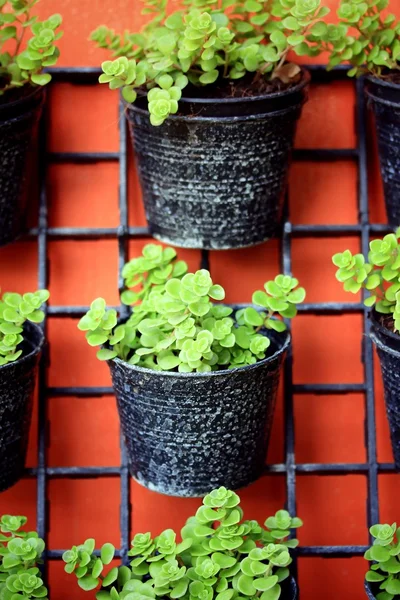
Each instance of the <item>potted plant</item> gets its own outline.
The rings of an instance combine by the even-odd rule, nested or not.
[[[48,301],[49,293],[46,289],[31,293],[27,293],[22,296],[15,293],[4,293],[0,298],[0,461],[1,465],[0,476],[0,491],[4,491],[14,484],[21,478],[24,468],[27,448],[33,401],[33,397],[38,363],[44,340],[43,332],[37,324],[43,321],[44,313],[40,308],[43,302]]]
[[[66,573],[75,573],[80,588],[86,591],[97,589],[96,600],[135,600],[140,597],[174,599],[181,598],[205,600],[233,600],[244,597],[254,600],[295,600],[297,596],[297,587],[289,569],[292,559],[289,551],[298,545],[298,539],[288,539],[289,530],[302,526],[301,518],[292,518],[287,511],[281,510],[265,521],[265,529],[254,520],[244,520],[239,495],[222,487],[214,490],[204,498],[202,505],[181,530],[182,542],[176,542],[177,534],[169,528],[153,539],[150,532],[135,535],[129,555],[132,559],[129,566],[113,567],[105,574],[104,565],[109,565],[114,556],[114,546],[108,543],[101,548],[100,557],[93,553],[95,540],[89,539],[83,544],[65,552],[63,556]]]
[[[366,93],[374,112],[381,170],[383,182],[387,215],[390,226],[397,227],[400,223],[400,177],[399,173],[400,133],[400,23],[393,13],[382,16],[382,12],[389,6],[389,0],[342,0],[338,10],[339,24],[329,26],[319,39],[316,48],[328,50],[330,54],[329,69],[343,63],[350,63],[349,76],[367,75]]]
[[[37,1],[15,0],[0,0],[0,245],[5,245],[20,235],[24,227],[25,207],[28,199],[30,174],[32,170],[37,127],[44,98],[43,88],[51,79],[51,75],[42,71],[46,67],[55,65],[59,55],[59,51],[55,44],[62,34],[56,31],[61,23],[61,17],[57,14],[42,22],[32,15],[32,9]],[[31,37],[23,50],[27,30],[31,30]]]
[[[245,485],[257,478],[263,470],[282,363],[290,343],[290,336],[283,321],[273,318],[274,314],[290,319],[297,313],[295,304],[304,301],[305,292],[292,277],[280,275],[265,285],[265,290],[253,293],[253,305],[238,309],[213,302],[224,300],[224,289],[213,282],[207,269],[188,274],[186,262],[176,260],[176,250],[153,244],[144,246],[143,255],[126,263],[123,272],[126,289],[122,294],[121,301],[132,308],[131,315],[125,322],[117,324],[117,311],[106,308],[106,300],[99,298],[93,302],[89,311],[78,324],[91,346],[103,346],[98,352],[98,359],[107,361],[110,368],[122,427],[127,446],[132,476],[145,486],[166,494],[186,496],[202,496],[218,485],[226,484],[233,488]]]
[[[400,531],[395,523],[391,525],[387,524],[379,524],[373,525],[370,529],[370,533],[374,539],[372,545],[365,553],[364,558],[372,563],[369,570],[366,574],[365,588],[368,598],[380,600],[398,600],[400,597],[400,562],[399,558],[400,550]]]
[[[400,232],[400,227],[395,234],[388,234],[381,240],[374,240],[370,242],[370,249],[367,263],[362,254],[353,255],[349,250],[333,255],[333,262],[338,268],[336,275],[337,279],[342,282],[346,291],[357,293],[362,289],[370,290],[371,294],[365,301],[365,305],[373,308],[370,315],[371,321],[371,337],[376,347],[380,362],[383,380],[387,416],[389,421],[393,452],[396,468],[400,470],[400,428],[399,409],[400,386],[399,382],[400,364],[400,248],[399,242]]]
[[[278,228],[296,124],[307,95],[309,74],[288,57],[291,50],[295,53],[307,34],[325,26],[321,19],[330,11],[317,0],[249,0],[245,1],[187,0],[184,7],[172,12],[168,0],[145,0],[145,12],[153,17],[141,32],[118,34],[103,25],[92,33],[92,38],[99,47],[109,49],[114,60],[103,61],[100,82],[109,84],[110,89],[122,89],[136,156],[148,223],[153,236],[175,246],[219,249],[249,246],[263,241],[274,235]],[[311,57],[319,53],[318,49],[310,49]]]
[[[48,591],[44,584],[38,567],[42,562],[41,557],[46,545],[36,532],[27,532],[21,529],[27,522],[27,517],[21,516],[2,515],[0,522],[0,575],[0,597],[4,600],[17,600],[22,599],[27,600],[40,599],[47,600]]]

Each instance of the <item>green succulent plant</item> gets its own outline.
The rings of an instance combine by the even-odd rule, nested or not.
[[[317,37],[309,36],[307,41],[315,48],[329,53],[329,61],[328,68],[331,69],[342,63],[349,63],[351,67],[348,72],[349,76],[358,76],[369,73],[377,77],[384,77],[388,71],[397,71],[400,67],[400,21],[391,13],[382,16],[382,12],[389,6],[389,0],[342,0],[337,12],[339,20],[338,24],[321,25]],[[304,53],[308,52],[308,48],[304,48]]]
[[[329,13],[329,9],[321,5],[321,0],[221,0],[187,0],[180,10],[171,11],[168,0],[144,0],[144,13],[153,17],[139,33],[126,32],[121,35],[103,25],[93,32],[91,38],[100,47],[111,51],[113,60],[103,61],[100,82],[109,84],[110,89],[121,89],[126,102],[135,102],[138,89],[148,91],[148,105],[151,123],[156,126],[161,125],[169,115],[176,113],[183,89],[189,84],[200,87],[228,80],[237,80],[252,72],[255,80],[278,78],[286,84],[297,79],[301,67],[288,61],[289,51],[316,56],[320,50],[316,45],[307,43],[308,36],[319,32],[324,25],[323,18]]]
[[[152,598],[195,600],[278,600],[281,594],[281,583],[290,576],[289,568],[292,561],[290,550],[298,545],[298,539],[288,539],[291,530],[301,526],[302,522],[298,517],[292,518],[287,511],[281,510],[266,520],[264,528],[255,521],[244,520],[239,496],[234,492],[222,487],[213,491],[203,499],[203,503],[194,516],[190,517],[181,531],[182,542],[178,542],[176,533],[169,528],[153,539],[151,533],[135,534],[129,554],[131,567],[113,567],[106,574],[103,567],[110,563],[114,555],[114,548],[109,543],[100,550],[100,559],[94,552],[94,540],[87,540],[84,544],[63,553],[66,573],[75,573],[80,587],[88,591],[97,589],[96,600],[144,600]]]
[[[370,249],[367,262],[362,254],[352,254],[349,249],[342,253],[335,254],[332,259],[334,264],[338,269],[335,277],[342,283],[345,290],[357,294],[362,288],[371,292],[370,296],[365,299],[364,304],[369,307],[374,306],[377,312],[386,315],[390,315],[393,319],[393,327],[396,332],[400,332],[400,227],[395,233],[388,234],[381,240],[374,240],[370,242]]]
[[[59,56],[59,50],[55,44],[63,34],[58,30],[63,18],[58,14],[53,15],[44,21],[38,21],[36,16],[32,16],[32,9],[39,0],[0,0],[0,95],[12,89],[18,88],[28,84],[43,86],[50,82],[51,74],[42,72],[46,67],[55,66]],[[31,37],[28,41],[25,50],[20,50],[28,28],[31,32]]]
[[[373,525],[370,529],[370,533],[374,539],[372,546],[368,549],[364,555],[365,559],[371,562],[370,569],[366,574],[366,580],[370,583],[375,584],[380,591],[376,595],[377,600],[392,600],[400,598],[400,530],[394,522],[392,525],[386,524],[379,524]]]
[[[38,598],[47,600],[48,590],[44,585],[37,565],[42,563],[41,557],[45,548],[44,541],[34,532],[27,532],[21,529],[27,522],[26,517],[20,516],[3,515],[0,520],[0,600],[30,600]]]
[[[117,311],[107,308],[105,300],[99,297],[91,305],[90,309],[80,320],[78,328],[86,333],[86,339],[91,346],[102,346],[97,355],[100,360],[109,360],[118,357],[134,365],[162,371],[175,370],[182,372],[208,372],[220,369],[239,367],[254,363],[265,358],[271,340],[264,334],[269,328],[282,333],[286,328],[285,322],[272,317],[279,315],[284,318],[293,318],[297,312],[296,305],[305,299],[305,290],[298,286],[298,280],[289,276],[280,275],[265,284],[264,291],[256,291],[252,298],[254,306],[235,311],[231,307],[213,302],[225,299],[225,292],[222,286],[213,283],[209,270],[202,269],[194,273],[189,273],[186,262],[176,260],[176,250],[149,243],[144,247],[142,255],[127,263],[122,272],[127,289],[121,295],[122,303],[132,307],[130,318],[124,323],[118,324]]]
[[[16,360],[22,355],[23,351],[20,347],[24,340],[23,333],[23,327],[25,322],[41,323],[44,318],[44,314],[41,308],[42,304],[48,300],[50,293],[46,290],[40,290],[35,292],[22,295],[15,293],[4,293],[0,298],[0,366],[7,364]]]

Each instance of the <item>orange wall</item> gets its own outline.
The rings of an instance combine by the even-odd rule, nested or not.
[[[118,421],[113,397],[99,398],[51,398],[48,406],[49,434],[48,463],[52,466],[116,466],[119,462]],[[301,476],[297,478],[298,513],[306,523],[300,534],[301,542],[309,545],[366,544],[366,479],[362,476]],[[364,410],[362,395],[342,396],[301,396],[295,398],[296,462],[362,462],[366,460],[363,433]],[[360,382],[362,378],[361,351],[361,320],[359,316],[299,316],[294,323],[295,383]],[[49,548],[65,548],[92,535],[100,544],[108,540],[119,546],[119,479],[49,481]],[[117,151],[117,95],[102,87],[75,87],[65,84],[52,87],[50,95],[51,132],[50,141],[52,151]],[[118,166],[105,164],[84,166],[56,165],[49,169],[50,226],[114,227],[118,222]],[[101,294],[111,303],[117,302],[117,244],[116,241],[49,242],[51,304],[85,305]],[[351,161],[331,164],[297,163],[292,168],[290,186],[291,217],[294,223],[356,223],[357,172]],[[141,2],[133,0],[42,0],[40,8],[42,16],[59,10],[65,18],[61,65],[96,65],[107,56],[86,41],[92,28],[104,22],[120,30],[139,25]],[[297,142],[298,148],[350,148],[355,146],[354,97],[352,82],[313,88],[299,127]],[[94,350],[88,347],[74,320],[51,320],[49,326],[51,364],[48,383],[53,386],[110,385],[107,367],[96,360]],[[252,249],[211,254],[213,278],[226,287],[229,301],[250,301],[252,290],[277,273],[279,266],[278,243],[274,241]],[[358,250],[358,239],[331,239],[293,241],[293,272],[308,290],[308,302],[352,300],[335,281],[330,255],[347,247]],[[298,563],[302,599],[363,600],[364,559],[303,559]],[[197,500],[171,499],[148,491],[131,481],[132,533],[150,530],[155,534],[167,526],[179,528],[185,518],[199,505]],[[24,241],[0,250],[0,286],[5,290],[24,291],[35,288],[37,280],[37,242]],[[267,476],[242,493],[248,517],[262,519],[285,504],[285,477]],[[32,527],[35,522],[36,483],[31,478],[0,495],[0,513],[27,513]],[[400,475],[379,475],[381,519],[392,522],[398,517],[397,497]],[[93,597],[78,590],[75,582],[64,574],[60,562],[49,566],[53,600],[67,600]],[[376,369],[377,385],[378,461],[392,462],[379,373]],[[268,462],[284,461],[282,403],[277,408]],[[372,157],[371,218],[376,222],[384,222],[381,188]],[[130,224],[145,224],[135,174],[130,179]],[[34,419],[29,455],[29,466],[36,465],[36,423]],[[198,251],[184,251],[183,255],[194,268],[200,259]],[[131,256],[140,249],[140,243],[131,243]]]

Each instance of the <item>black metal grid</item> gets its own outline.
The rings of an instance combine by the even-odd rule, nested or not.
[[[285,452],[285,462],[266,466],[265,474],[286,474],[287,509],[292,513],[296,513],[296,477],[307,474],[324,475],[363,474],[368,479],[367,510],[368,526],[379,521],[378,488],[378,473],[394,473],[395,469],[392,463],[377,463],[372,346],[369,336],[365,334],[363,346],[364,381],[359,384],[312,384],[294,385],[292,374],[292,356],[288,357],[284,370]],[[127,174],[127,127],[121,104],[119,124],[119,152],[51,153],[46,150],[45,127],[42,127],[42,165],[38,227],[29,231],[29,237],[38,239],[38,284],[40,288],[48,286],[48,240],[82,240],[117,239],[119,252],[119,273],[127,259],[127,243],[129,239],[145,239],[149,237],[148,228],[128,226]],[[365,443],[368,460],[364,463],[325,463],[297,464],[295,458],[295,445],[293,399],[295,394],[344,395],[352,393],[363,393],[365,400]],[[85,164],[111,161],[119,163],[119,205],[120,223],[117,228],[90,228],[48,227],[46,183],[46,165],[50,163],[66,163]],[[46,460],[47,430],[47,400],[52,397],[95,397],[112,394],[112,387],[48,387],[47,382],[46,356],[41,363],[39,383],[38,467],[27,470],[27,477],[37,477],[37,527],[39,535],[46,540],[48,529],[47,483],[50,478],[76,478],[119,477],[121,482],[120,503],[120,546],[116,555],[125,560],[129,546],[131,526],[129,475],[124,447],[121,442],[121,464],[114,467],[48,467]],[[351,236],[360,239],[362,251],[367,254],[370,236],[387,232],[388,226],[369,223],[366,143],[366,112],[362,79],[355,82],[357,102],[356,107],[357,145],[356,149],[312,149],[295,151],[293,160],[318,162],[325,161],[348,160],[356,163],[358,168],[358,199],[359,215],[358,224],[344,225],[295,225],[291,223],[287,207],[281,242],[281,259],[283,272],[291,273],[291,243],[293,238],[315,238]],[[363,316],[364,333],[369,334],[369,323],[365,307],[360,303],[342,303],[308,303],[300,306],[300,312],[315,315],[359,314]],[[88,86],[97,82],[99,71],[93,68],[54,68],[52,81]],[[300,556],[336,557],[362,556],[367,547],[358,545],[347,546],[303,546],[297,550]],[[78,318],[89,308],[82,306],[49,306],[46,311],[46,321],[54,317]],[[346,79],[346,69],[339,69],[327,74],[324,66],[310,66],[313,82],[324,83]],[[63,549],[48,549],[47,558],[60,560]],[[206,268],[209,263],[208,251],[202,251],[201,265]],[[115,307],[123,311],[126,307]]]

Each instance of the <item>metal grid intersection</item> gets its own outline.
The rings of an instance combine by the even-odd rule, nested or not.
[[[296,477],[303,475],[332,475],[363,474],[368,480],[367,507],[368,526],[379,521],[378,498],[378,473],[395,473],[394,463],[377,464],[372,345],[368,335],[363,335],[362,354],[364,369],[364,381],[358,384],[294,384],[292,374],[292,355],[287,358],[284,369],[285,453],[285,462],[266,466],[265,474],[282,474],[286,475],[287,507],[292,514],[296,513]],[[31,230],[28,235],[38,241],[38,288],[47,287],[49,274],[47,245],[49,239],[74,240],[118,239],[119,273],[127,259],[127,243],[129,239],[145,239],[149,237],[148,228],[128,226],[127,170],[127,126],[121,104],[119,124],[119,152],[61,153],[47,152],[45,129],[46,114],[42,120],[41,135],[42,163],[38,227]],[[368,460],[364,463],[327,463],[297,464],[295,458],[295,445],[293,399],[294,395],[310,394],[321,395],[345,395],[352,393],[363,393],[365,400],[365,442]],[[102,162],[119,162],[119,205],[120,223],[117,228],[88,228],[48,227],[48,201],[46,191],[46,165],[50,163],[90,164]],[[47,383],[47,360],[45,355],[41,363],[39,382],[38,467],[27,470],[26,476],[37,478],[37,527],[39,535],[47,541],[48,525],[47,483],[50,478],[72,478],[87,479],[101,477],[120,477],[120,546],[116,554],[124,560],[129,547],[131,526],[129,474],[124,446],[121,440],[121,465],[113,467],[48,467],[46,460],[47,432],[47,401],[53,397],[95,397],[113,394],[111,387],[49,387]],[[293,160],[318,162],[325,161],[348,160],[357,163],[359,216],[358,225],[296,225],[291,223],[288,212],[284,223],[281,244],[281,258],[283,271],[287,274],[291,273],[291,243],[293,238],[320,238],[352,236],[360,239],[362,251],[367,253],[370,235],[383,234],[388,230],[387,225],[369,224],[366,143],[366,115],[362,79],[355,83],[357,100],[356,113],[357,147],[353,149],[295,150]],[[306,303],[299,307],[300,312],[315,315],[335,315],[355,313],[362,315],[364,333],[368,334],[369,324],[365,307],[360,303]],[[99,70],[91,68],[54,68],[52,72],[54,82],[87,85],[97,82]],[[349,557],[363,555],[366,546],[303,546],[298,549],[298,556]],[[89,308],[82,306],[51,306],[46,309],[46,321],[54,317],[78,318]],[[346,79],[346,69],[339,69],[327,74],[323,66],[310,66],[313,81],[321,83]],[[49,549],[46,557],[50,559],[60,559],[63,549]],[[202,251],[201,266],[208,267],[208,251]],[[115,307],[123,311],[127,307]],[[118,287],[122,287],[121,276]]]

